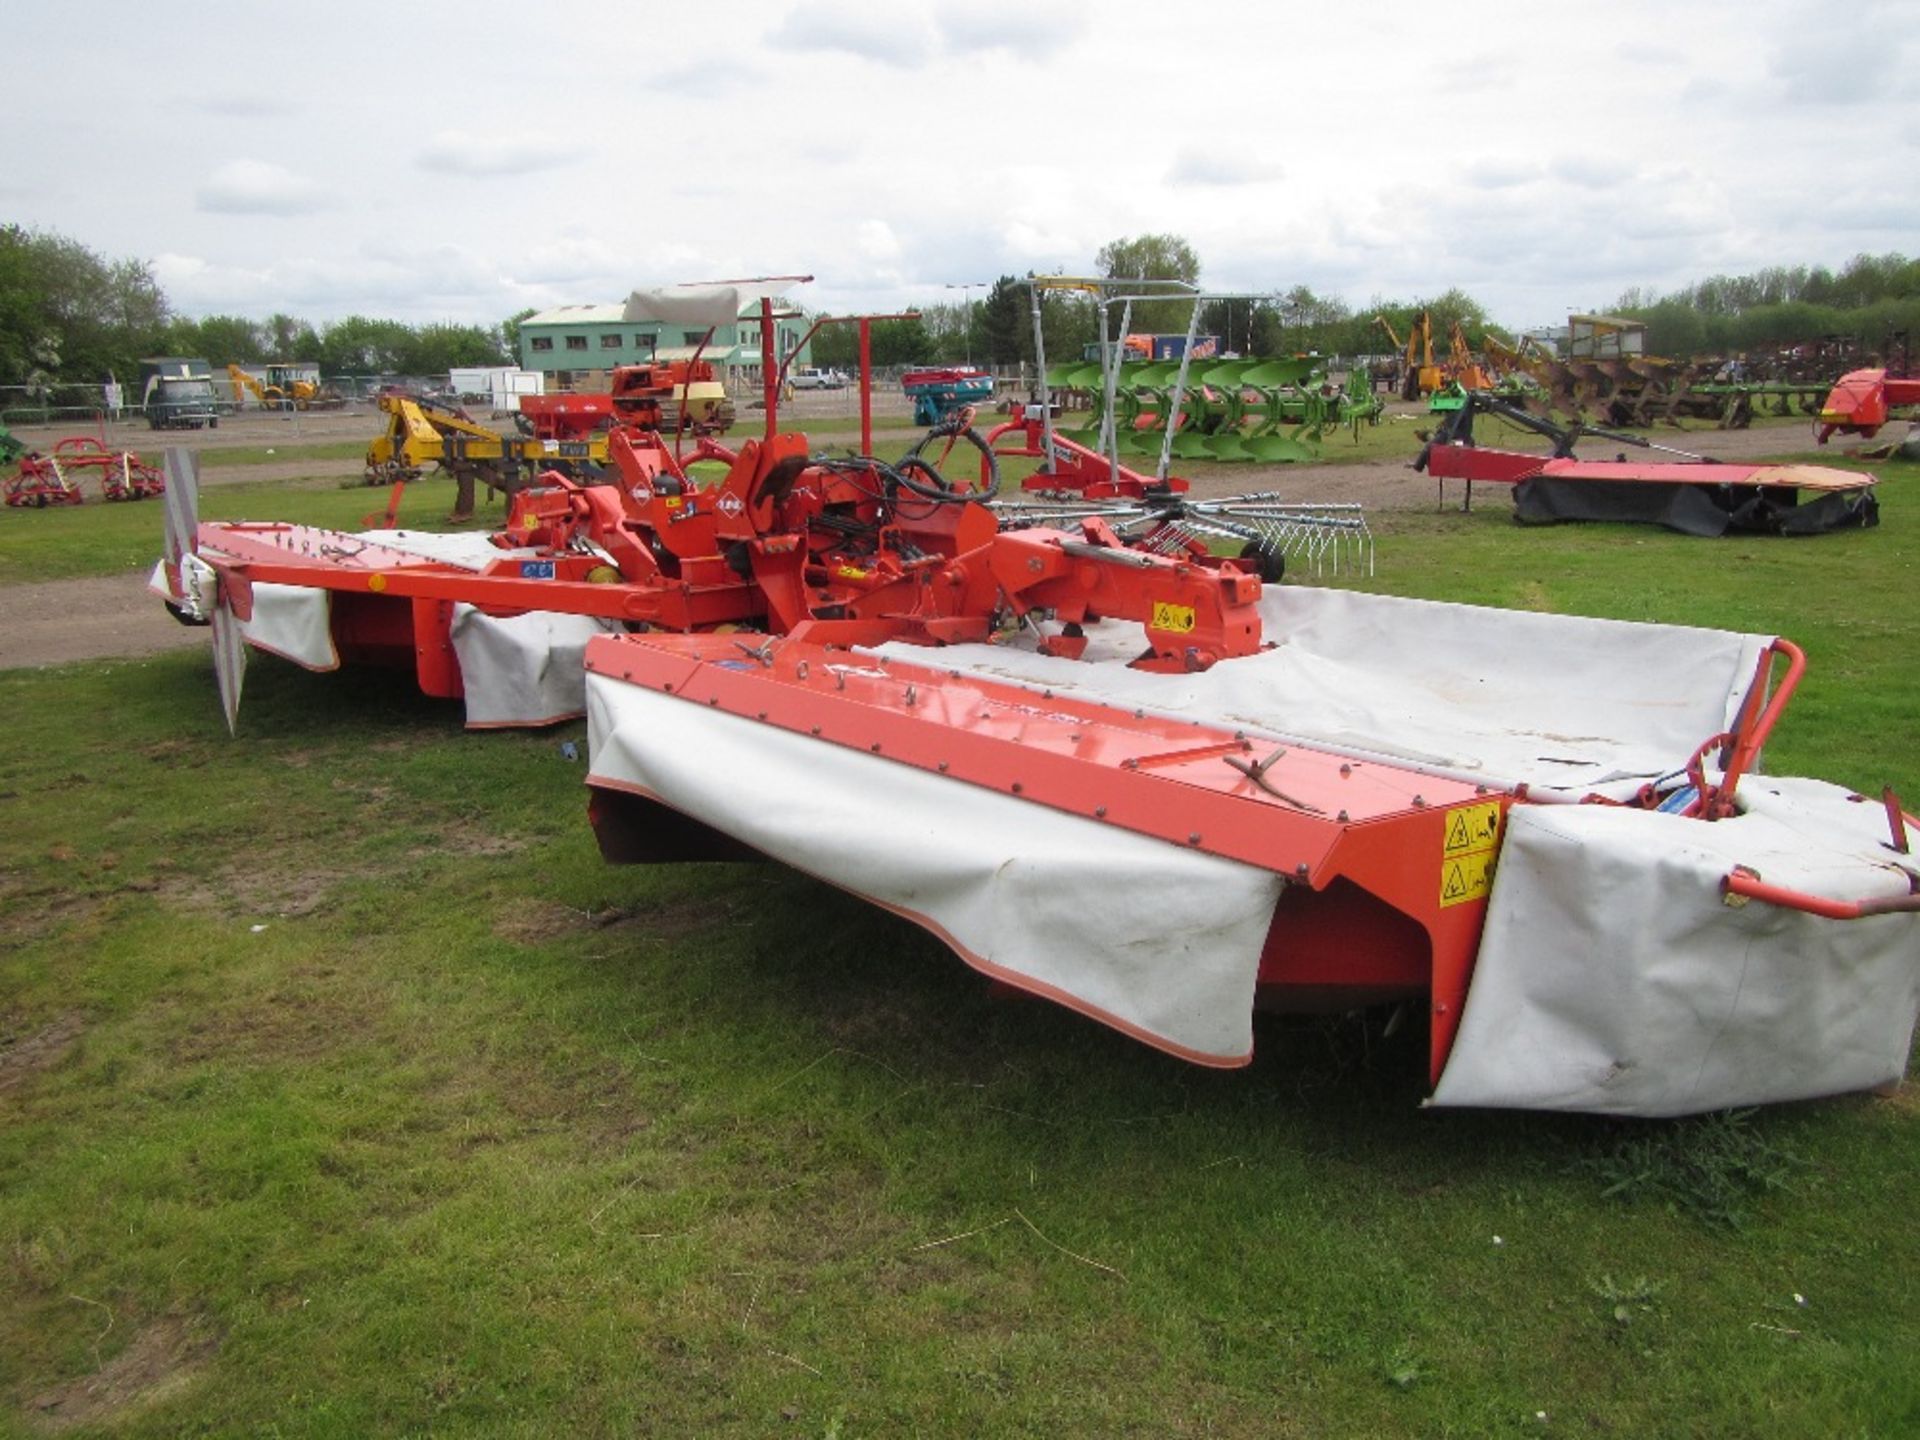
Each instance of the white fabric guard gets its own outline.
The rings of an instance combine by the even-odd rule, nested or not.
[[[652,796],[784,862],[926,924],[978,969],[1056,1000],[1201,1064],[1236,1065],[1252,1055],[1251,1011],[1258,958],[1283,881],[1269,872],[1110,827],[596,675],[586,677],[592,780]]]

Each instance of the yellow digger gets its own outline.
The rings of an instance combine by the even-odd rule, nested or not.
[[[261,409],[292,410],[338,409],[346,405],[345,397],[333,388],[309,379],[300,367],[283,364],[268,364],[264,382],[237,364],[230,363],[227,368],[235,405],[241,406],[250,393]]]

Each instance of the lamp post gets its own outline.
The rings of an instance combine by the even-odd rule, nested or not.
[[[966,364],[971,365],[971,342],[972,312],[970,296],[970,290],[990,288],[990,282],[962,282],[946,284],[944,288],[949,290],[960,289],[963,293],[963,312],[965,333],[963,342]]]

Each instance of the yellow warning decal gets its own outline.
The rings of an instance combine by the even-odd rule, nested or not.
[[[1195,629],[1196,617],[1195,608],[1162,601],[1154,603],[1149,628],[1182,633],[1191,633]]]
[[[1439,904],[1443,908],[1484,898],[1489,891],[1495,853],[1489,850],[1468,855],[1446,859],[1442,866]]]
[[[852,565],[840,565],[835,572],[841,578],[856,581],[865,580],[871,571]]]
[[[1451,857],[1494,847],[1498,839],[1500,822],[1500,807],[1497,801],[1461,807],[1447,813],[1443,856]]]
[[[1444,819],[1443,848],[1440,870],[1439,904],[1442,908],[1483,899],[1489,891],[1501,824],[1501,807],[1496,801],[1458,807],[1447,812]]]

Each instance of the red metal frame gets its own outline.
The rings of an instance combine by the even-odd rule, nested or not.
[[[1586,461],[1479,446],[1435,444],[1427,451],[1427,470],[1436,480],[1457,479],[1472,482],[1517,484],[1535,478],[1658,485],[1726,486],[1761,489],[1808,488],[1847,490],[1872,488],[1876,482],[1873,476],[1821,467],[1703,461],[1640,462],[1636,461]]]
[[[1185,493],[1190,486],[1185,479],[1171,476],[1160,482],[1122,465],[1117,467],[1105,456],[1055,432],[1051,461],[1022,482],[1023,490],[1044,494],[1066,494],[1081,499],[1143,499],[1150,493],[1160,495]],[[990,430],[987,442],[1001,458],[1047,458],[1043,419],[1024,413]],[[1018,436],[1019,444],[1001,444],[1008,436]],[[982,458],[983,480],[987,462]]]
[[[1845,901],[1766,883],[1754,872],[1743,867],[1735,867],[1720,883],[1728,904],[1737,906],[1753,900],[1834,920],[1849,920],[1887,914],[1920,912],[1920,893]]]
[[[163,494],[165,487],[163,472],[145,463],[133,452],[111,450],[93,436],[69,436],[57,442],[50,456],[31,451],[21,458],[15,475],[6,482],[3,497],[7,505],[19,508],[82,504],[85,500],[81,479],[91,476],[98,482],[103,498],[111,502],[134,501]]]

